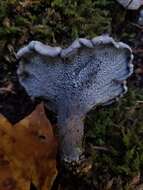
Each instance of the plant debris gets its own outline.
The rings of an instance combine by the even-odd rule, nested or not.
[[[39,104],[36,108],[30,115],[13,126],[7,120],[4,116],[0,115],[0,189],[11,190],[30,190],[31,182],[39,190],[50,190],[54,180],[57,174],[56,163],[57,141],[55,137],[53,136],[52,127],[45,115],[43,107],[43,104]]]

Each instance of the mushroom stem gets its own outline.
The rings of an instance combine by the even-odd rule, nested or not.
[[[60,147],[61,155],[63,156],[60,158],[66,162],[79,161],[80,157],[83,152],[82,146],[84,131],[84,124],[81,118],[78,114],[76,116],[75,114],[68,117],[65,116],[65,112],[64,114],[59,115],[58,120],[59,131]]]

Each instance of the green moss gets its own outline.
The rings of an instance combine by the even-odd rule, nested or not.
[[[92,147],[91,156],[94,161],[95,168],[94,172],[94,176],[97,181],[99,180],[99,173],[103,174],[104,172],[110,174],[110,177],[120,177],[125,182],[124,187],[130,181],[132,177],[140,173],[143,168],[143,140],[142,136],[143,132],[143,111],[142,107],[143,95],[143,91],[132,86],[126,96],[119,103],[115,103],[114,105],[106,107],[100,107],[90,113],[89,114],[86,121],[86,125],[88,126],[88,129],[86,137],[86,143]],[[107,148],[107,151],[98,150],[94,149],[94,146],[105,147]],[[97,175],[95,174],[97,170]]]
[[[111,8],[116,5],[113,1],[98,1],[94,2],[91,0],[78,1],[72,0],[68,1],[62,0],[55,0],[47,2],[46,0],[40,1],[33,5],[29,4],[25,5],[17,1],[10,0],[8,1],[2,0],[0,3],[0,20],[2,23],[5,18],[9,18],[10,23],[9,28],[13,37],[13,30],[10,28],[14,27],[17,28],[17,32],[16,36],[23,35],[18,31],[20,30],[22,31],[24,27],[27,28],[28,26],[27,35],[28,39],[32,39],[35,38],[40,40],[43,39],[48,41],[52,43],[65,43],[74,39],[79,36],[90,37],[96,36],[101,34],[105,32],[111,32]],[[42,26],[39,33],[32,28],[38,28],[39,25]],[[47,31],[45,36],[45,28],[52,28]],[[3,37],[3,33],[0,33],[0,37]],[[109,10],[105,7],[108,6]],[[0,30],[4,30],[3,28]]]

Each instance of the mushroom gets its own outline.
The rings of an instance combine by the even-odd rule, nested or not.
[[[134,10],[136,10],[140,8],[143,4],[143,0],[117,0],[121,5],[127,9]]]
[[[141,9],[139,13],[138,23],[142,28],[143,24],[143,9]]]
[[[133,72],[133,67],[132,62],[133,56],[130,47],[124,43],[120,42],[115,42],[114,39],[105,34],[101,36],[97,37],[90,40],[83,38],[76,39],[68,48],[63,49],[59,47],[51,47],[42,43],[37,41],[33,41],[23,48],[18,51],[17,56],[19,60],[18,75],[21,84],[26,90],[31,97],[39,97],[44,100],[50,110],[57,114],[57,121],[59,134],[60,144],[61,159],[68,162],[79,161],[83,152],[84,121],[87,113],[92,109],[98,105],[108,104],[122,96],[127,91],[126,80]]]

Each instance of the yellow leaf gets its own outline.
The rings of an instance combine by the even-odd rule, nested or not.
[[[51,125],[45,115],[43,105],[38,105],[35,111],[27,117],[15,125],[13,127],[7,120],[7,119],[0,115],[0,171],[0,190],[29,190],[31,182],[36,186],[38,190],[50,190],[53,182],[57,174],[56,165],[56,159],[57,143],[56,139],[53,134]]]

